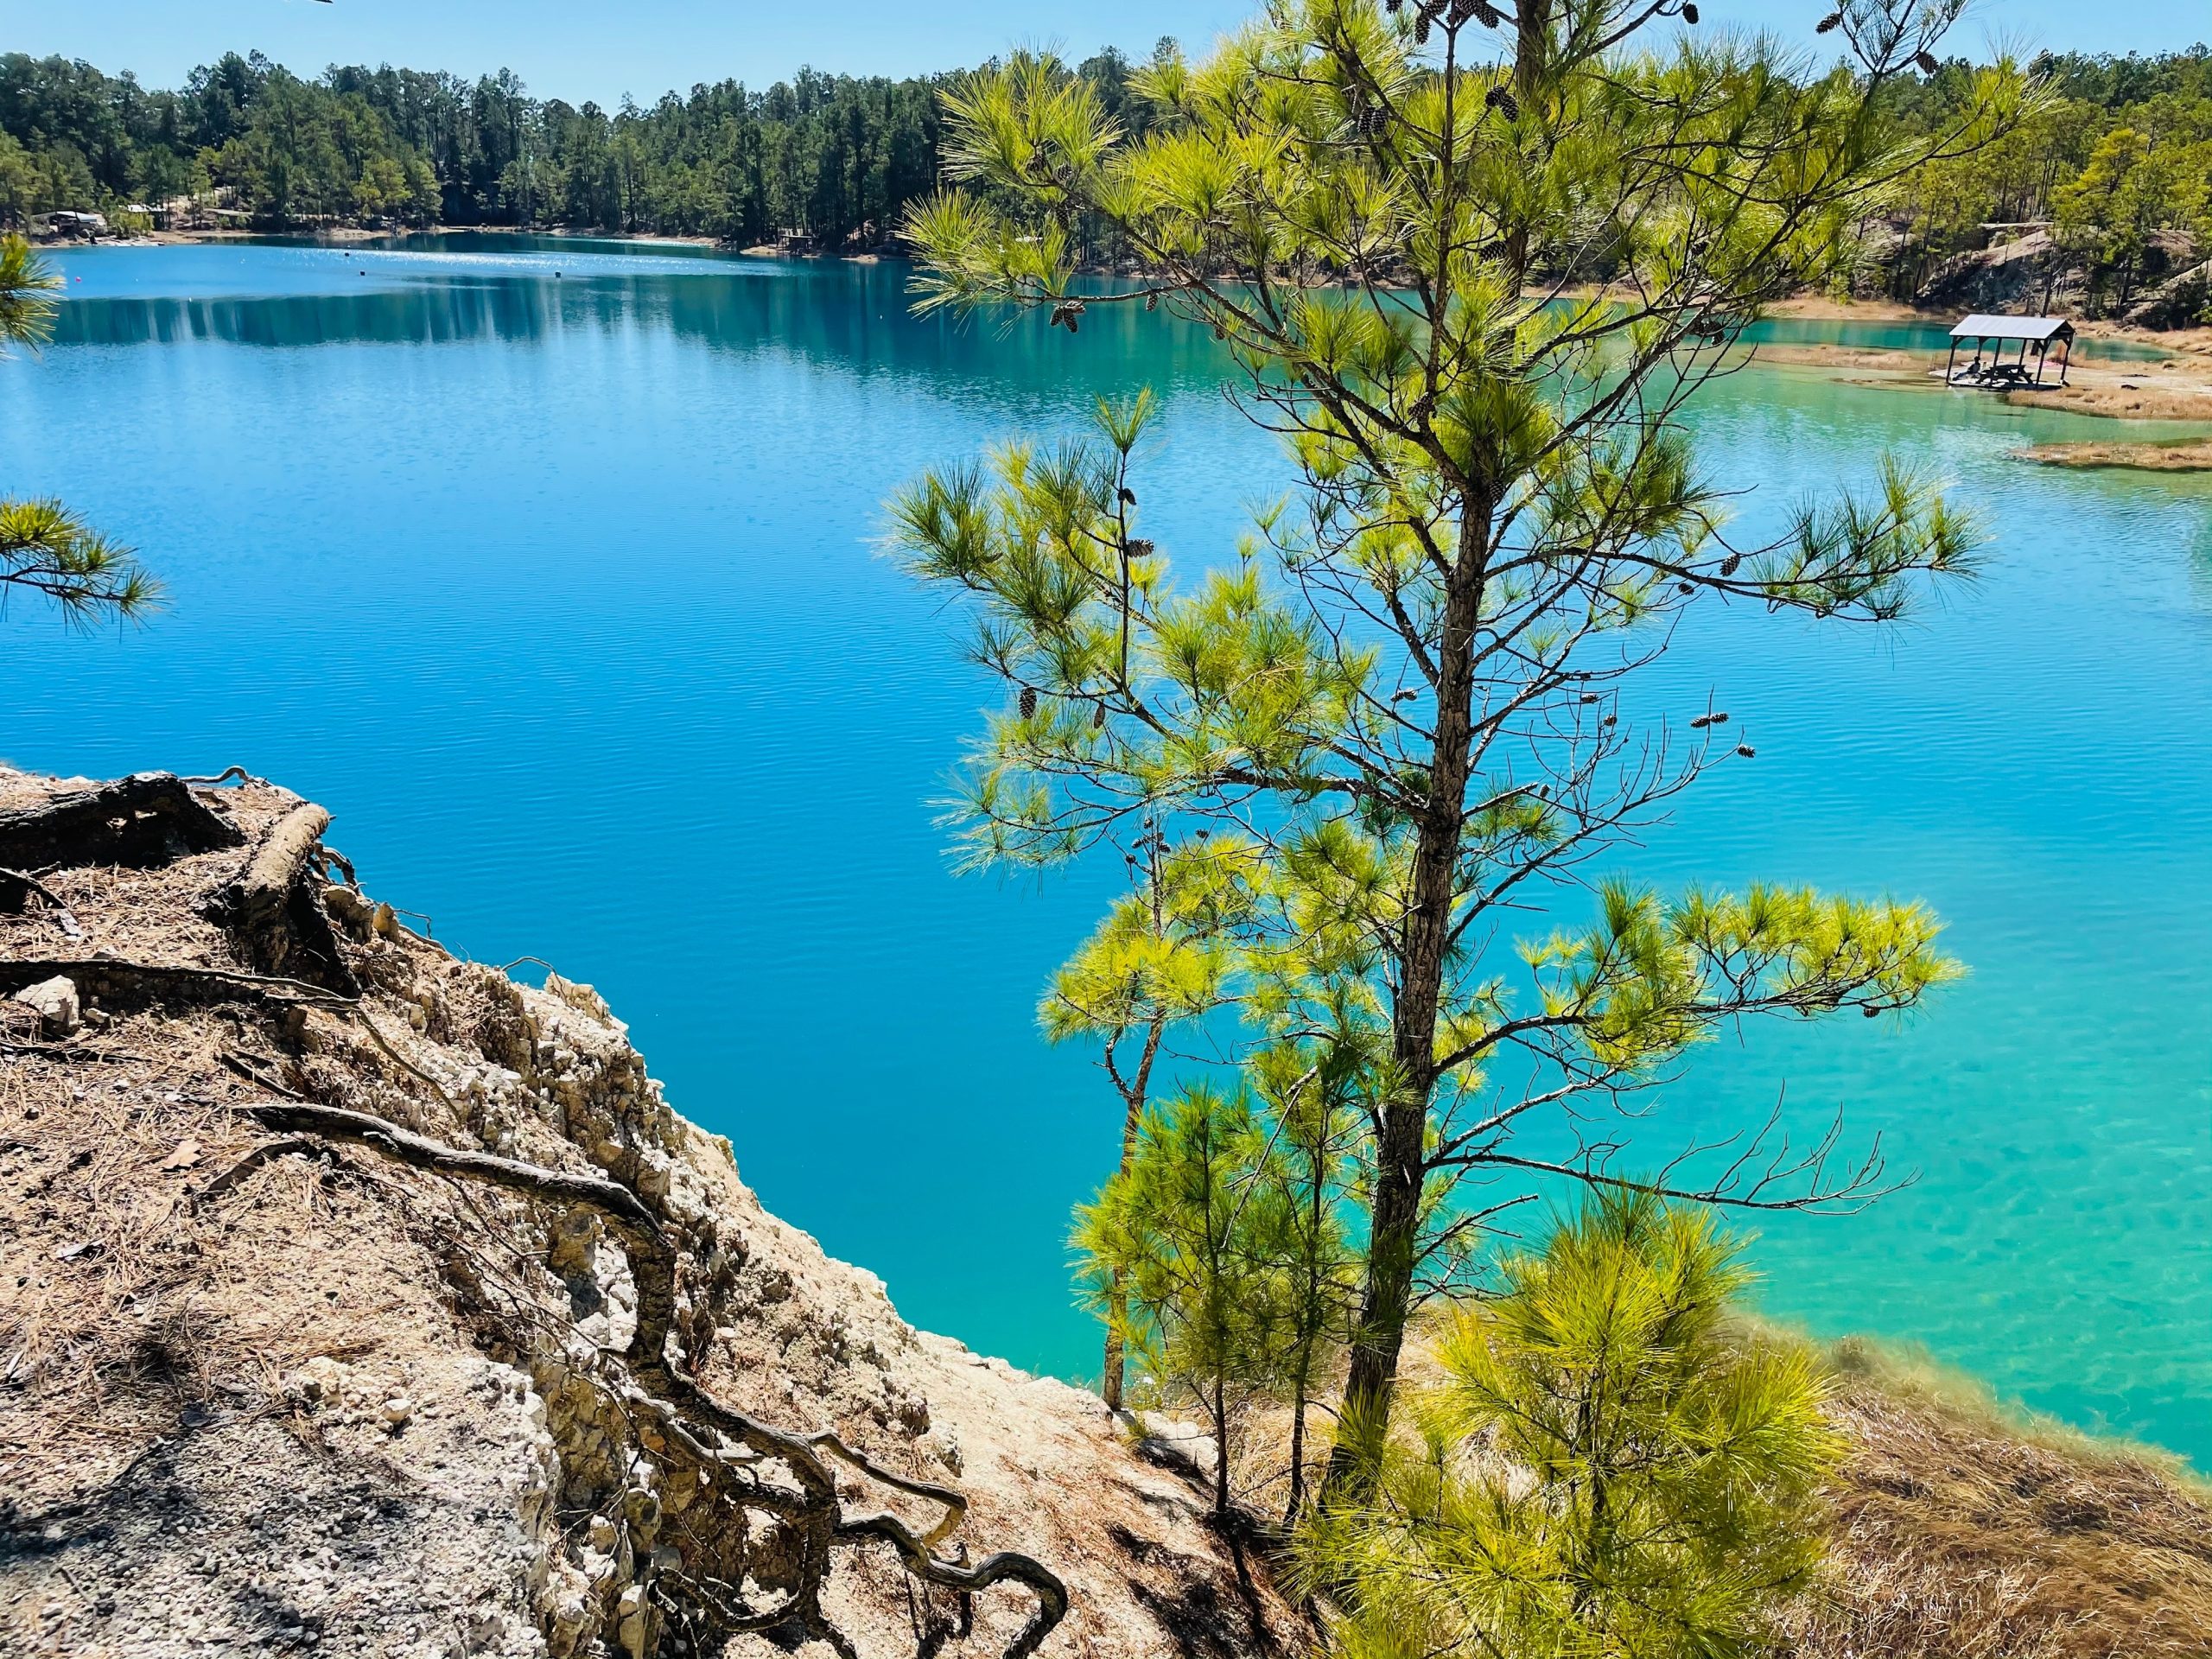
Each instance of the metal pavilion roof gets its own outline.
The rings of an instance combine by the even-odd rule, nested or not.
[[[2014,316],[1980,313],[1963,319],[1949,331],[1952,339],[1985,339],[2041,342],[2060,338],[2070,338],[2074,331],[2068,319],[2046,316]]]

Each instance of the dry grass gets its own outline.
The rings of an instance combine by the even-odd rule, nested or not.
[[[359,1351],[365,1339],[406,1349],[429,1334],[389,1317],[421,1255],[406,1222],[367,1192],[372,1173],[326,1159],[276,1158],[226,1195],[200,1202],[210,1183],[271,1138],[236,1107],[259,1092],[221,1065],[225,1048],[270,1052],[284,1042],[272,1013],[233,1006],[175,1011],[88,1009],[86,1029],[60,1046],[43,1041],[34,1011],[0,997],[0,1505],[31,1510],[103,1484],[188,1415],[219,1405],[226,1414],[274,1407],[277,1379],[310,1356]],[[240,855],[226,850],[181,858],[156,868],[68,867],[42,875],[83,930],[70,939],[42,905],[0,916],[0,957],[111,956],[248,969],[202,910],[205,897],[232,873]],[[294,803],[280,791],[257,785],[225,793],[225,804],[249,833],[260,834]],[[46,792],[40,781],[0,772],[0,804],[21,804]]]
[[[1838,1376],[1834,1414],[1854,1446],[1836,1501],[1833,1582],[1792,1614],[1793,1652],[1802,1659],[2196,1659],[2212,1653],[2212,1512],[2204,1489],[2175,1459],[2144,1448],[2102,1440],[2006,1411],[1974,1384],[1862,1344],[1847,1343],[1832,1351]]]
[[[2005,401],[2016,405],[2053,409],[2070,413],[2131,420],[2212,421],[2212,386],[2205,383],[2212,369],[2202,359],[2176,359],[2168,364],[2131,365],[2125,369],[2076,369],[2070,385],[2004,392]]]
[[[2080,469],[2112,468],[2164,472],[2212,472],[2212,438],[2183,442],[2096,442],[2055,443],[2033,446],[2018,453],[2019,459],[2040,464]]]

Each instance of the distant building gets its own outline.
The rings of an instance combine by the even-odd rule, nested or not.
[[[109,223],[101,213],[71,210],[60,210],[49,213],[33,216],[30,222],[35,234],[51,237],[69,237],[82,236],[91,239],[109,232]]]

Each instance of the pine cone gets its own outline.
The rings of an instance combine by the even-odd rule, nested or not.
[[[1107,709],[1102,702],[1095,708],[1092,725],[1094,730],[1103,728],[1107,721]]]
[[[1925,74],[1933,77],[1940,73],[1941,64],[1931,52],[1924,48],[1916,54],[1915,61]]]
[[[1684,0],[1681,14],[1685,22],[1694,26],[1697,25],[1700,21],[1699,9],[1693,0]]]
[[[1019,709],[1022,718],[1028,719],[1035,715],[1038,706],[1038,693],[1034,688],[1024,685],[1020,692]]]
[[[1824,16],[1816,26],[1816,35],[1824,35],[1833,31],[1840,26],[1844,20],[1844,13],[1840,9]]]
[[[1507,120],[1517,122],[1521,111],[1517,100],[1510,92],[1503,86],[1493,86],[1485,95],[1485,107],[1499,110]]]

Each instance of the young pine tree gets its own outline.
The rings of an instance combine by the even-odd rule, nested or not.
[[[1807,1354],[1727,1330],[1728,1306],[1749,1277],[1707,1212],[1618,1188],[1600,1193],[1555,1232],[1542,1254],[1510,1257],[1502,1268],[1502,1296],[1461,1314],[1442,1348],[1446,1382],[1419,1402],[1420,1446],[1393,1443],[1376,1480],[1358,1500],[1318,1513],[1298,1541],[1302,1572],[1338,1608],[1332,1646],[1348,1659],[1440,1659],[1440,1656],[1573,1655],[1580,1659],[1709,1659],[1765,1652],[1778,1605],[1808,1583],[1823,1554],[1817,1493],[1840,1457],[1840,1441],[1821,1416],[1821,1382]]]
[[[1357,1044],[1325,1039],[1278,1042],[1256,1056],[1248,1071],[1268,1109],[1268,1143],[1255,1172],[1262,1250],[1281,1278],[1282,1312],[1278,1336],[1281,1350],[1271,1360],[1279,1394],[1291,1410],[1283,1522],[1295,1523],[1307,1503],[1308,1420],[1351,1330],[1357,1301],[1357,1259],[1344,1220],[1363,1170],[1360,1157],[1366,1142],[1358,1103],[1360,1051]]]
[[[1257,861],[1249,844],[1227,837],[1197,840],[1171,849],[1164,834],[1141,832],[1127,860],[1132,890],[1116,901],[1096,932],[1057,975],[1039,1008],[1039,1020],[1050,1040],[1092,1039],[1101,1044],[1101,1064],[1123,1107],[1118,1172],[1128,1173],[1136,1155],[1141,1127],[1169,1027],[1205,1015],[1225,1001],[1224,982],[1234,967],[1236,936],[1251,906],[1244,880]],[[1118,1287],[1106,1286],[1102,1394],[1109,1410],[1122,1408],[1126,1363]]]
[[[1927,578],[1964,569],[1969,529],[1909,467],[1884,465],[1867,495],[1807,501],[1763,538],[1731,532],[1727,509],[1749,481],[1701,465],[1684,416],[1767,302],[1828,275],[1856,223],[1923,165],[1973,151],[2016,118],[2024,85],[2007,65],[1983,72],[1957,118],[1900,149],[1878,111],[1884,88],[1942,37],[1962,0],[1849,0],[1834,31],[1850,60],[1820,73],[1764,39],[1704,38],[1675,0],[1521,0],[1517,6],[1281,0],[1201,64],[1168,51],[1130,78],[1148,113],[1141,137],[1107,118],[1094,89],[1046,57],[1017,54],[947,99],[948,190],[911,216],[929,306],[1029,305],[1072,331],[1098,306],[1163,307],[1225,342],[1240,406],[1285,437],[1293,487],[1218,567],[1179,582],[1138,520],[1129,423],[1109,422],[1093,443],[1047,451],[1028,443],[923,479],[895,502],[893,541],[918,575],[970,596],[983,658],[1023,691],[972,761],[967,832],[979,858],[1038,866],[1143,836],[1236,827],[1264,851],[1274,905],[1251,928],[1256,962],[1283,991],[1268,1022],[1299,1027],[1298,987],[1360,976],[1389,1047],[1366,1103],[1374,1174],[1362,1192],[1366,1264],[1345,1404],[1356,1422],[1384,1424],[1407,1317],[1454,1227],[1456,1182],[1596,1178],[1617,1133],[1603,1121],[1704,1039],[1750,1017],[1906,1009],[1948,972],[1923,909],[1775,887],[1663,895],[1624,880],[1602,887],[1594,918],[1516,949],[1517,918],[1583,902],[1592,864],[1618,859],[1710,767],[1754,763],[1749,735],[1712,703],[1636,718],[1621,691],[1662,654],[1686,611],[1724,605],[1844,622],[1897,617]],[[1833,1176],[1815,1155],[1751,1160],[1774,1178],[1695,1185],[1699,1196],[1749,1205],[1847,1205],[1878,1186],[1878,1160]],[[1072,268],[1075,225],[1105,222],[1147,274],[1109,292]],[[1278,972],[1313,913],[1364,943],[1319,976]]]
[[[102,537],[62,505],[53,500],[0,499],[0,601],[16,590],[43,595],[73,622],[88,621],[102,614],[136,618],[148,611],[158,598],[158,588],[129,550]],[[8,345],[35,346],[49,337],[57,310],[54,294],[60,280],[22,237],[0,236],[0,357]]]
[[[1198,1084],[1147,1109],[1140,1124],[1135,1156],[1105,1185],[1095,1204],[1078,1209],[1074,1243],[1082,1262],[1081,1281],[1095,1309],[1121,1332],[1125,1351],[1141,1359],[1166,1403],[1186,1402],[1198,1410],[1213,1435],[1215,1513],[1229,1513],[1238,1425],[1250,1404],[1270,1390],[1291,1348],[1294,1298],[1274,1230],[1281,1215],[1261,1197],[1270,1147],[1247,1096]]]

